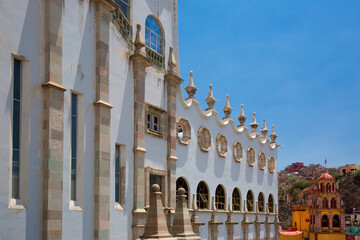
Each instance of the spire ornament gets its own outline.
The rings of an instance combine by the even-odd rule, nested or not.
[[[208,108],[205,109],[205,111],[210,110],[215,108],[213,107],[215,103],[217,100],[213,97],[212,84],[210,84],[209,87],[209,93],[207,98],[205,98],[206,103],[208,104]]]
[[[268,129],[266,127],[266,121],[267,120],[263,119],[263,125],[260,131],[261,131],[261,134],[263,138],[265,138],[268,132]]]
[[[222,109],[224,112],[225,116],[222,118],[223,120],[231,118],[230,115],[233,110],[230,106],[229,103],[229,94],[227,94],[226,97],[226,102],[225,107],[222,108]]]
[[[272,125],[272,133],[270,135],[271,141],[272,139],[271,143],[276,143],[276,141],[275,141],[277,137],[276,133],[275,135],[274,125]]]
[[[137,30],[135,38],[134,44],[136,48],[135,52],[136,51],[137,52],[141,51],[141,49],[145,46],[145,42],[143,37],[141,33],[141,25],[139,24],[135,25],[137,26]]]
[[[189,76],[190,74],[189,83],[185,88],[186,92],[187,92],[188,96],[185,100],[193,99],[196,100],[196,98],[194,96],[196,92],[199,89],[194,85],[193,80],[193,73],[194,72],[190,71]]]
[[[173,72],[173,68],[177,66],[176,60],[173,52],[173,47],[170,46],[169,49],[169,53],[168,68],[169,72]]]
[[[244,126],[244,124],[247,118],[244,114],[243,104],[241,104],[241,111],[239,116],[237,117],[240,123],[238,126],[238,127],[243,126]]]
[[[256,122],[256,112],[253,113],[253,118],[252,123],[249,124],[252,129],[250,133],[251,134],[259,135],[257,131],[256,130],[259,124]]]

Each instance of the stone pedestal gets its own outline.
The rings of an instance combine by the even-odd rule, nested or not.
[[[199,230],[200,226],[202,226],[206,224],[199,221],[199,216],[197,214],[198,210],[197,208],[195,194],[193,194],[193,200],[192,205],[193,211],[191,219],[191,222],[194,233],[198,236],[200,236],[200,234]]]
[[[233,217],[232,216],[232,209],[230,203],[230,199],[228,199],[228,212],[227,221],[225,222],[227,230],[227,240],[233,240],[234,238],[234,225],[240,224],[237,222],[235,222]]]
[[[215,214],[217,211],[215,204],[214,197],[213,195],[212,200],[212,213],[210,221],[208,222],[210,230],[210,240],[217,240],[218,238],[218,226],[224,224],[221,222],[219,222],[217,216]]]

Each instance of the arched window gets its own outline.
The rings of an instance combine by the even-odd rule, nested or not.
[[[115,0],[115,1],[119,6],[121,11],[128,20],[129,20],[130,16],[130,10],[129,12],[130,4],[130,0]]]
[[[249,166],[254,166],[255,162],[255,152],[253,148],[249,147],[247,151],[247,161]]]
[[[233,211],[241,211],[241,197],[240,192],[237,187],[233,190],[232,197],[232,207]]]
[[[247,194],[247,209],[249,212],[253,212],[254,210],[254,199],[253,194],[250,189]]]
[[[328,216],[327,215],[323,215],[322,218],[321,226],[324,228],[324,227],[327,228],[328,226]]]
[[[200,209],[208,209],[209,203],[209,193],[208,188],[205,182],[201,181],[198,185],[197,190],[197,207]]]
[[[333,227],[335,228],[339,228],[340,226],[340,219],[338,215],[334,215],[333,218]]]
[[[186,199],[188,208],[189,208],[189,188],[187,182],[183,177],[179,177],[176,182],[176,190],[178,190],[180,188],[184,188],[185,190]],[[176,200],[178,200],[178,196],[176,194]]]
[[[225,210],[225,191],[222,185],[218,185],[216,189],[215,196],[215,198],[216,208],[221,210]]]
[[[237,141],[235,141],[233,145],[233,156],[235,160],[235,161],[240,162],[241,162],[243,155],[243,149],[241,143]]]
[[[163,55],[163,51],[162,47],[163,43],[163,38],[161,30],[159,24],[155,18],[151,16],[146,17],[145,26],[145,42],[146,46],[153,50],[159,54]]]
[[[264,212],[264,204],[265,206],[264,201],[264,196],[262,192],[260,192],[258,196],[258,208],[259,212]]]
[[[336,204],[337,206],[336,201],[336,200],[337,199],[333,198],[331,200],[331,208],[337,208]]]
[[[322,204],[323,208],[328,208],[328,201],[326,197],[324,198],[323,199]]]
[[[335,185],[336,184],[332,183],[332,192],[335,192]]]
[[[327,183],[326,190],[326,192],[330,192],[331,190],[331,188],[330,183]]]
[[[270,194],[268,200],[268,204],[269,212],[272,213],[274,212],[274,202],[272,194]]]
[[[325,184],[321,183],[321,192],[324,192],[324,185]]]

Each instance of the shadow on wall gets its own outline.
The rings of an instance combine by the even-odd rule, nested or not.
[[[214,155],[214,170],[215,176],[220,178],[221,177],[223,176],[225,168],[225,164],[226,158],[219,157],[216,152],[215,154],[214,152],[215,157]]]
[[[240,169],[241,163],[237,162],[232,158],[231,159],[231,177],[233,181],[237,181],[239,179],[240,173]],[[242,162],[244,162],[243,160]]]
[[[203,153],[200,149],[201,148],[196,147],[196,163],[197,169],[201,172],[205,172],[207,168],[209,160],[209,157]]]
[[[246,168],[245,166],[245,171],[246,181],[249,183],[251,183],[253,178],[253,175],[254,167],[250,167]]]
[[[265,170],[262,170],[258,169],[257,174],[257,183],[260,185],[262,185],[264,178],[264,174]]]

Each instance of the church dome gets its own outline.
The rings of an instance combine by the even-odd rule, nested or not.
[[[319,180],[333,180],[333,177],[329,174],[328,174],[326,170],[318,179]]]

